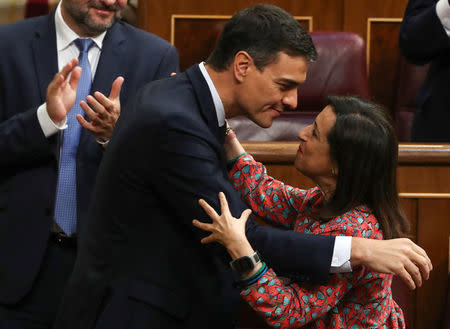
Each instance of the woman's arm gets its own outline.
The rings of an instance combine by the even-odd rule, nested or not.
[[[245,150],[242,145],[241,145],[234,132],[228,124],[228,122],[226,122],[226,134],[224,146],[224,149],[227,162],[232,160],[245,153]]]
[[[276,328],[298,328],[312,321],[318,320],[329,312],[339,312],[338,305],[341,300],[352,286],[351,282],[354,275],[359,273],[337,274],[333,275],[327,285],[315,286],[308,288],[302,287],[296,283],[290,283],[284,279],[279,278],[272,269],[269,269],[257,282],[241,290],[241,295],[246,302],[257,312],[262,316],[269,325]]]
[[[306,201],[310,200],[312,204],[320,199],[321,195],[317,188],[306,190],[295,188],[275,179],[267,174],[266,168],[260,163],[255,161],[251,155],[245,154],[238,158],[229,172],[229,176],[232,184],[235,189],[240,192],[242,200],[256,213],[261,217],[275,224],[282,225],[289,228],[294,220],[298,218],[299,213],[303,212],[307,203]]]
[[[329,312],[345,312],[342,308],[338,308],[338,304],[348,292],[357,283],[361,285],[377,280],[385,280],[387,285],[386,275],[368,271],[363,267],[355,268],[352,273],[333,275],[327,285],[308,287],[302,287],[295,283],[289,283],[277,277],[274,271],[270,269],[260,274],[261,265],[256,267],[250,272],[242,275],[242,284],[253,282],[241,291],[242,297],[274,327],[291,328],[302,326],[311,321],[315,321]],[[194,220],[193,225],[212,233],[207,237],[202,239],[202,243],[218,242],[226,247],[232,259],[248,256],[254,252],[245,235],[245,223],[249,214],[244,212],[239,219],[231,217],[224,194],[222,192],[219,196],[222,212],[220,216],[203,199],[199,203],[212,220],[212,224],[202,223]],[[337,235],[341,234],[360,235],[365,230],[353,229],[343,221],[339,222],[343,224],[333,226],[324,231],[328,234]],[[361,313],[363,307],[367,310],[363,313],[370,318],[378,318],[383,323],[382,315],[380,310],[375,309],[379,304],[372,307],[372,302],[368,306],[362,306],[359,310],[350,310],[347,312]],[[365,299],[380,287],[379,281],[365,287]],[[358,298],[355,294],[353,303],[359,303]],[[386,285],[386,297],[390,289]],[[352,318],[351,314],[346,314],[346,318]],[[255,275],[259,276],[254,280]]]

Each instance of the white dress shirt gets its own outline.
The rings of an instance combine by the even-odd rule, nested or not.
[[[71,60],[79,57],[79,51],[74,42],[74,40],[80,38],[65,22],[61,13],[61,3],[59,3],[55,13],[55,20],[56,40],[58,60],[58,70],[61,71],[64,66]],[[59,131],[67,128],[67,117],[59,124],[54,123],[50,118],[47,111],[46,102],[37,109],[37,115],[39,123],[46,137],[49,137],[55,134]],[[94,46],[91,47],[88,53],[88,57],[91,67],[92,77],[94,77],[96,72],[106,31],[95,37],[91,38],[94,42]]]
[[[335,242],[333,250],[332,260],[330,268],[330,273],[337,273],[350,272],[352,271],[350,261],[351,245],[352,237],[348,236],[338,236],[335,238]],[[215,107],[219,126],[223,126],[225,123],[225,112],[223,104],[215,87],[204,65],[204,61],[198,65],[207,83],[211,93]]]
[[[437,4],[436,5],[436,9],[437,15],[441,22],[448,36],[449,35],[450,37],[450,6],[448,2],[448,0],[439,0]]]

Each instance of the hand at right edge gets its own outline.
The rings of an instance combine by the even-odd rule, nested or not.
[[[377,240],[360,238],[352,237],[351,258],[350,260],[352,267],[359,265],[364,265],[377,272],[396,274],[407,284],[410,289],[414,289],[421,286],[423,279],[428,280],[430,272],[433,269],[431,261],[425,251],[409,239],[404,238],[400,238],[388,240]]]
[[[54,76],[47,89],[46,100],[47,111],[49,116],[54,123],[58,125],[62,122],[75,103],[77,87],[81,76],[81,67],[77,66],[78,60],[75,58],[65,65],[63,69]],[[67,79],[71,73],[70,80]]]

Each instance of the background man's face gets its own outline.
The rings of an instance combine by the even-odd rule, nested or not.
[[[64,0],[62,4],[63,16],[66,22],[73,30],[82,36],[94,36],[100,34],[113,25],[116,20],[120,19],[122,10],[123,10],[128,0]]]

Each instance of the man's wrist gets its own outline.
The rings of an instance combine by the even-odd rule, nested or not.
[[[55,134],[60,130],[63,130],[67,128],[67,117],[64,118],[63,121],[57,124],[51,118],[48,113],[46,103],[44,103],[38,107],[37,111],[37,115],[38,121],[45,136],[47,138]]]
[[[351,255],[350,260],[352,267],[353,267],[364,264],[370,256],[370,248],[367,248],[366,241],[367,243],[366,239],[355,237],[352,238]]]
[[[239,258],[250,255],[254,253],[254,251],[247,239],[243,239],[232,243],[230,244],[226,247],[229,254],[233,260]]]

